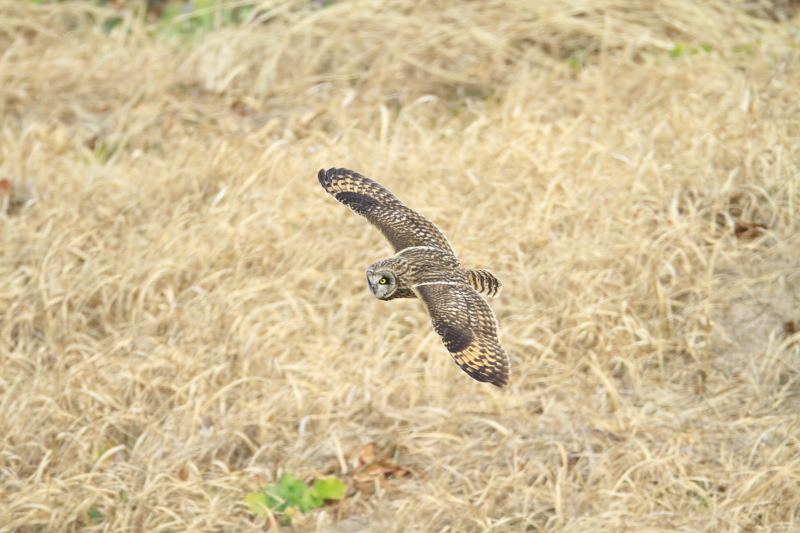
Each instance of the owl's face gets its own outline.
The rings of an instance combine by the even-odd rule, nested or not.
[[[385,270],[375,270],[369,269],[367,272],[367,279],[369,287],[374,296],[379,299],[386,299],[390,298],[397,288],[397,279],[393,272]]]

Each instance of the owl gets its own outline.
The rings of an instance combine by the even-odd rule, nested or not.
[[[364,218],[380,232],[395,252],[394,256],[376,262],[367,269],[366,274],[369,289],[375,297],[381,300],[390,300],[398,298],[420,298],[429,313],[433,327],[460,368],[475,380],[503,387],[509,383],[509,362],[507,354],[499,340],[497,319],[483,296],[497,297],[503,285],[489,270],[474,270],[462,268],[449,241],[439,228],[425,217],[409,208],[384,187],[372,180],[349,169],[319,170],[318,179],[323,188],[337,200]]]

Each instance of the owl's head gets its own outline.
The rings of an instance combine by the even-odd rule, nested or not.
[[[383,300],[390,299],[397,289],[397,279],[394,273],[388,270],[377,270],[369,269],[367,272],[367,279],[370,290],[375,297]]]

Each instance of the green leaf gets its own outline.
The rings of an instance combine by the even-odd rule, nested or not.
[[[94,523],[98,523],[102,522],[104,518],[102,512],[93,506],[87,511],[88,518]]]
[[[169,21],[178,16],[182,15],[181,7],[180,3],[176,2],[168,2],[164,8],[161,14],[161,21]]]
[[[313,490],[306,490],[303,494],[298,504],[300,511],[305,513],[313,509],[315,509],[324,505],[324,499],[320,498],[314,494]]]
[[[245,501],[251,512],[260,518],[267,517],[267,509],[273,507],[268,502],[268,495],[264,493],[251,493],[246,495]]]
[[[342,498],[347,486],[340,480],[334,477],[315,480],[312,489],[295,475],[287,473],[282,476],[277,485],[269,485],[264,492],[248,494],[245,501],[253,513],[260,517],[266,517],[267,509],[271,509],[290,520],[292,512],[300,511],[304,513],[323,506],[326,500],[337,500]]]
[[[264,494],[266,499],[266,503],[267,507],[281,513],[290,504],[286,499],[276,494],[277,489],[274,485],[267,488],[266,492]]]
[[[681,43],[676,43],[674,47],[670,52],[670,56],[673,58],[677,58],[678,57],[685,51],[686,51],[687,47],[685,44]]]
[[[292,474],[286,474],[283,475],[278,484],[276,494],[283,499],[287,501],[292,505],[298,505],[304,493],[308,490],[308,486],[300,479]]]
[[[105,163],[109,158],[111,154],[108,145],[102,142],[97,145],[95,150],[97,158],[101,163]],[[110,446],[104,450],[101,448],[103,454],[108,449],[110,449]]]
[[[312,491],[315,496],[323,500],[338,500],[342,498],[346,489],[346,484],[334,476],[322,479],[317,479],[314,481]]]
[[[103,23],[102,28],[103,26],[103,32],[107,35],[116,27],[122,25],[123,19],[119,17],[113,17],[106,19]]]

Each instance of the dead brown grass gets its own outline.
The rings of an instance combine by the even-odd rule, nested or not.
[[[787,5],[683,0],[576,2],[343,2],[316,11],[296,2],[272,2],[258,20],[187,41],[157,33],[131,14],[107,36],[97,23],[112,12],[80,3],[37,6],[0,0],[0,177],[13,185],[0,199],[0,531],[257,531],[266,525],[248,513],[243,496],[287,472],[343,471],[345,455],[372,441],[397,450],[399,463],[421,475],[355,494],[340,506],[313,512],[296,531],[782,532],[800,530],[800,349],[796,332],[800,294],[800,74],[798,25]],[[418,301],[380,302],[370,296],[363,280],[365,266],[390,253],[375,231],[321,191],[315,171],[332,166],[350,167],[375,178],[443,227],[467,266],[491,268],[506,284],[502,298],[493,302],[512,361],[512,386],[503,391],[472,381],[451,362]],[[668,56],[676,42],[713,51]]]

